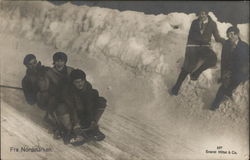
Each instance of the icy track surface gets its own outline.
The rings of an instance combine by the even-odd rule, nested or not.
[[[188,31],[195,14],[173,13],[166,15],[146,15],[142,13],[129,11],[121,12],[114,10],[96,7],[74,6],[69,3],[61,6],[55,6],[47,2],[10,2],[0,1],[0,9],[1,84],[15,86],[19,86],[25,72],[22,62],[24,56],[28,53],[34,53],[43,64],[51,66],[53,53],[57,51],[63,51],[69,55],[68,65],[82,69],[86,72],[88,80],[99,90],[101,95],[107,98],[109,104],[100,123],[101,128],[108,137],[102,142],[96,143],[92,142],[79,147],[66,146],[60,141],[53,140],[52,136],[48,134],[41,120],[44,113],[36,107],[26,104],[22,92],[10,89],[1,89],[1,150],[3,159],[82,159],[133,160],[144,159],[148,160],[197,159],[249,159],[249,132],[248,83],[240,85],[235,91],[233,100],[228,101],[221,105],[218,111],[214,112],[209,111],[208,108],[214,97],[219,86],[216,82],[219,75],[219,60],[217,67],[210,69],[203,73],[198,81],[194,82],[187,78],[180,91],[180,96],[174,97],[169,95],[168,91],[175,82],[183,62]],[[10,152],[10,147],[21,147],[26,145],[31,147],[38,145],[52,148],[52,152],[34,152],[22,153]],[[216,21],[220,34],[225,38],[225,31],[232,24],[218,22],[214,13],[208,13]],[[239,24],[241,38],[248,43],[249,24]],[[223,146],[223,150],[237,152],[237,154],[206,154],[206,150],[216,150],[216,146]],[[220,60],[221,45],[213,41],[213,47]]]

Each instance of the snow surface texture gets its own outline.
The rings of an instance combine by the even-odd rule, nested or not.
[[[181,137],[183,145],[190,145],[199,153],[185,153],[182,148],[177,148],[187,158],[192,154],[200,159],[208,159],[212,158],[223,159],[229,155],[210,155],[204,154],[206,149],[212,149],[222,145],[228,149],[237,150],[238,154],[230,157],[232,159],[248,159],[249,155],[248,140],[248,132],[249,126],[248,119],[249,103],[248,94],[249,83],[241,84],[235,91],[233,99],[222,104],[217,112],[212,112],[207,109],[212,101],[219,86],[216,82],[220,73],[219,69],[221,45],[213,41],[212,45],[218,56],[218,66],[203,73],[197,82],[190,81],[189,76],[185,81],[180,91],[180,95],[176,97],[169,96],[168,91],[175,82],[183,62],[186,42],[190,24],[196,18],[195,14],[173,13],[166,15],[146,15],[142,13],[131,11],[121,11],[97,7],[75,6],[68,3],[61,6],[55,6],[47,2],[8,2],[0,1],[1,6],[0,15],[1,20],[0,27],[2,47],[13,41],[13,43],[1,51],[1,84],[19,85],[25,71],[21,61],[27,53],[33,53],[46,65],[51,65],[51,56],[56,51],[65,51],[69,56],[69,65],[83,69],[87,74],[87,79],[99,89],[101,94],[108,99],[110,109],[116,114],[132,115],[138,118],[134,123],[145,122],[151,126],[159,127],[158,129],[167,139],[171,139],[170,133]],[[161,148],[151,156],[161,159],[172,158],[181,153],[168,152],[165,150],[174,150],[172,145],[160,143]],[[216,21],[220,35],[226,39],[226,30],[231,24],[218,22],[216,16],[210,11],[209,15]],[[249,39],[249,24],[239,24],[241,38],[248,43]],[[153,159],[139,155],[138,159]],[[114,122],[106,125],[112,129]],[[48,46],[51,48],[45,50],[42,46]],[[134,142],[146,147],[142,142]],[[137,130],[131,132],[138,134]]]

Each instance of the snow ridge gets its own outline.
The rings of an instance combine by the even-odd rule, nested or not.
[[[146,15],[142,13],[131,11],[120,12],[116,10],[94,7],[80,6],[80,7],[67,3],[61,6],[54,6],[47,2],[33,2],[31,5],[30,2],[2,2],[2,6],[3,10],[0,12],[2,17],[0,28],[0,32],[11,32],[31,40],[41,40],[47,44],[53,45],[57,48],[71,52],[76,52],[82,54],[90,54],[95,55],[104,54],[120,63],[143,71],[147,71],[159,73],[165,75],[172,72],[169,65],[173,65],[177,60],[184,56],[187,35],[191,22],[195,18],[195,14],[173,13],[166,15]],[[225,29],[231,24],[217,22],[219,30],[222,36],[225,37]],[[210,12],[211,17],[215,20],[218,19]],[[220,53],[220,46],[215,49]]]

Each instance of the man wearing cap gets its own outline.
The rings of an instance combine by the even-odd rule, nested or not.
[[[48,91],[47,91],[50,96],[51,101],[51,105],[49,106],[53,107],[55,107],[50,110],[55,110],[58,105],[58,104],[63,103],[62,96],[62,92],[64,88],[68,85],[69,85],[70,79],[70,74],[73,69],[73,68],[66,65],[68,59],[66,54],[62,52],[56,52],[53,56],[53,64],[54,66],[48,70],[46,74],[48,81],[49,84]]]
[[[105,136],[99,129],[98,124],[99,120],[103,113],[105,109],[106,105],[106,99],[102,97],[100,97],[98,92],[97,90],[92,88],[92,86],[86,79],[86,74],[81,70],[77,69],[72,71],[70,75],[71,79],[71,84],[66,92],[64,92],[64,99],[66,104],[72,108],[72,116],[74,120],[74,124],[75,126],[80,125],[82,130],[86,130],[86,135],[87,133],[88,137],[97,141],[104,140]]]
[[[70,74],[73,69],[73,68],[66,65],[68,59],[66,54],[62,52],[56,52],[53,56],[53,68],[50,69],[47,73],[47,75],[50,81],[50,88],[51,94],[56,95],[60,94],[62,90],[63,87],[69,83],[69,78]],[[58,98],[60,98],[59,96]]]
[[[36,103],[37,103],[37,94],[39,91],[38,80],[39,76],[42,72],[45,73],[49,68],[42,65],[41,66],[41,62],[37,62],[37,61],[36,57],[32,54],[27,54],[29,55],[26,55],[23,61],[23,63],[26,67],[26,74],[23,79],[22,82],[22,86],[25,97],[27,102],[32,105]]]
[[[64,105],[62,97],[62,93],[63,89],[69,85],[70,79],[70,74],[73,69],[73,68],[66,65],[68,59],[66,54],[63,52],[56,52],[53,56],[53,67],[49,69],[46,73],[46,77],[49,84],[46,92],[43,92],[49,96],[48,107],[51,113],[56,113],[54,114],[56,121],[57,119],[57,124],[59,124],[61,128],[58,128],[54,133],[54,138],[58,139],[62,137],[62,130],[69,129],[67,126],[60,124],[67,123],[68,123],[69,112],[68,107]],[[65,121],[67,122],[62,122]]]
[[[49,70],[49,67],[43,66],[40,61],[38,63],[36,58],[33,54],[29,54],[24,57],[23,64],[27,67],[26,74],[22,80],[22,86],[25,98],[28,103],[32,105],[37,104],[38,107],[43,110],[47,112],[46,113],[43,119],[49,126],[53,125],[51,121],[51,116],[50,118],[48,112],[47,97],[46,99],[44,95],[43,97],[43,88],[45,88],[40,85],[41,84],[43,80],[41,77],[45,76],[47,71]]]
[[[249,45],[241,40],[239,36],[239,30],[237,27],[233,26],[227,29],[227,34],[228,40],[226,40],[224,44],[222,49],[221,60],[221,75],[220,82],[222,83],[217,92],[215,99],[212,104],[210,110],[215,110],[220,107],[219,106],[226,98],[227,97],[231,98],[232,96],[233,90],[237,88],[239,84],[243,83],[248,80],[249,80]]]
[[[211,49],[210,45],[211,41],[212,34],[213,35],[216,41],[219,42],[223,43],[224,39],[220,37],[216,24],[207,13],[209,12],[203,9],[199,11],[199,17],[193,21],[190,28],[188,37],[186,50],[184,63],[182,67],[182,69],[179,75],[176,83],[173,87],[170,92],[173,95],[178,95],[179,90],[183,82],[188,74],[190,74],[191,81],[192,80],[197,80],[202,72],[209,68],[210,68],[216,65],[217,58],[215,52]]]
[[[32,105],[36,103],[36,95],[38,91],[38,87],[37,87],[35,82],[36,82],[37,77],[36,70],[37,66],[38,66],[36,58],[33,54],[29,54],[24,57],[23,63],[26,67],[26,73],[23,79],[22,80],[22,86],[24,94],[25,97],[27,102]]]

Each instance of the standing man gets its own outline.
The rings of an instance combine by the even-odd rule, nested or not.
[[[83,130],[86,130],[86,133],[88,137],[97,141],[103,140],[106,136],[99,130],[98,123],[105,109],[106,105],[106,99],[102,97],[100,97],[98,91],[92,88],[92,86],[86,79],[86,75],[82,70],[76,69],[71,72],[71,85],[67,91],[64,96],[65,103],[73,109],[70,110],[74,111],[72,114],[74,118],[74,124],[77,125],[79,124]]]
[[[221,60],[221,76],[220,80],[222,84],[221,85],[218,90],[215,100],[214,100],[210,109],[215,110],[220,107],[218,106],[228,97],[232,98],[232,94],[233,90],[237,88],[240,83],[244,83],[245,81],[249,80],[249,45],[241,40],[239,36],[239,30],[237,27],[233,26],[227,29],[227,35],[228,39],[224,44],[222,49]]]
[[[170,92],[173,95],[178,95],[179,90],[183,82],[188,74],[190,74],[191,81],[192,80],[197,80],[202,72],[209,68],[210,68],[216,65],[217,58],[216,55],[210,46],[211,40],[212,35],[213,35],[216,41],[219,42],[223,43],[224,39],[220,37],[217,27],[216,23],[212,20],[210,16],[208,16],[208,12],[204,10],[199,11],[199,17],[192,22],[189,33],[188,38],[186,50],[184,63],[183,66],[176,83]]]

